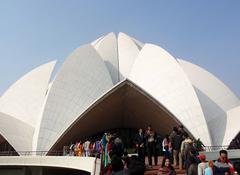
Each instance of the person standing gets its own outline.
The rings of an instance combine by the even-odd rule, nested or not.
[[[193,142],[190,138],[185,144],[184,152],[185,168],[187,173],[188,171],[188,170],[191,164],[192,164],[192,160],[193,160],[192,158],[196,155],[196,151],[193,145]]]
[[[163,140],[162,143],[162,150],[164,154],[164,158],[165,157],[169,159],[170,159],[170,144],[171,146],[170,142],[169,135],[166,135]]]
[[[214,170],[214,164],[212,160],[211,159],[208,163],[208,165],[205,169],[204,171],[204,175],[214,175],[213,168]]]
[[[173,160],[174,166],[180,165],[179,164],[179,159],[178,161],[181,145],[182,139],[181,134],[178,130],[175,136],[174,136],[172,140],[173,154]]]
[[[145,164],[145,160],[144,147],[145,139],[144,137],[142,128],[139,128],[138,132],[135,137],[134,141],[137,151],[139,159]]]
[[[174,126],[172,131],[169,136],[170,142],[172,145],[174,137],[176,136],[178,131],[178,127]],[[171,152],[170,156],[170,160],[172,164],[174,163],[173,160],[173,153],[171,150],[170,154]]]
[[[157,164],[157,157],[154,155],[156,155],[155,152],[155,134],[153,130],[152,129],[151,125],[150,124],[147,128],[145,135],[146,140],[146,144],[148,156],[148,162],[150,167],[152,167],[152,156],[154,156],[154,162],[156,166]]]
[[[188,156],[189,164],[189,168],[187,170],[187,175],[197,175],[198,173],[198,163],[199,161],[196,155],[197,151],[196,153],[196,150],[191,150],[189,153],[189,158]]]
[[[235,168],[234,170],[233,164],[229,161],[228,156],[228,154],[226,150],[220,150],[219,153],[219,157],[214,163],[214,169],[213,167],[214,174],[223,175],[226,173],[232,174],[236,173]]]
[[[198,164],[198,175],[204,175],[205,174],[205,170],[207,167],[206,156],[203,154],[199,154],[198,157],[201,162],[201,163]]]
[[[70,148],[69,156],[74,156],[74,150],[75,144],[71,143]]]
[[[102,143],[102,160],[104,167],[107,167],[109,162],[109,156],[108,152],[109,154],[110,137],[111,137],[110,133],[104,133],[103,137],[102,138],[101,145]]]
[[[89,157],[89,149],[90,141],[88,140],[86,140],[83,144],[84,151],[85,157]]]
[[[158,161],[158,156],[160,156],[162,151],[162,136],[161,138],[160,134],[155,133],[155,141],[156,139],[155,144],[155,156]]]

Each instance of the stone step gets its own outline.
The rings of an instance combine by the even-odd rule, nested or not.
[[[152,168],[147,168],[147,171],[146,169],[145,175],[156,175],[158,173],[160,166],[152,166]],[[175,168],[175,170],[177,174],[177,175],[181,175],[185,174],[185,170],[179,170],[179,168]]]
[[[146,171],[144,175],[157,175],[158,172],[161,166],[163,157],[161,156],[159,156],[158,159],[158,165],[156,166],[152,166],[151,168],[147,168],[149,167],[148,164],[147,157],[145,160],[146,167]],[[176,166],[174,168],[177,174],[178,175],[185,175],[185,170],[179,170],[179,168],[180,167]]]

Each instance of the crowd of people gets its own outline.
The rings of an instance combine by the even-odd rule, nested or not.
[[[238,174],[233,165],[228,159],[226,150],[221,150],[219,153],[219,158],[215,161],[211,161],[213,160],[206,161],[206,156],[203,154],[198,154],[197,156],[193,155],[196,153],[190,153],[190,160],[188,169],[186,166],[186,173],[184,174],[191,175],[236,175]],[[163,160],[162,165],[159,171],[158,175],[176,175],[175,169],[172,165],[170,159],[164,156]]]
[[[194,140],[185,132],[182,125],[177,127],[173,127],[173,129],[169,135],[166,135],[162,141],[163,161],[159,170],[158,175],[176,175],[175,169],[178,168],[180,172],[184,172],[188,175],[224,175],[237,174],[237,172],[234,168],[233,164],[228,160],[228,155],[226,150],[221,150],[219,153],[219,158],[214,162],[211,160],[207,162],[205,154],[199,154],[199,152],[204,150],[204,146],[200,139]],[[145,152],[148,159],[148,168],[152,168],[152,157],[154,160],[154,164],[156,165],[158,164],[157,160],[158,158],[156,153],[155,155],[155,145],[157,142],[154,130],[149,125],[145,131],[145,133],[142,128],[140,128],[135,138],[135,142],[137,150],[138,156],[145,163]]]
[[[138,156],[133,156],[129,157],[127,152],[124,152],[124,147],[122,139],[115,133],[105,132],[107,133],[104,133],[101,139],[92,140],[92,141],[87,140],[83,142],[79,141],[75,143],[68,146],[64,146],[63,151],[63,155],[66,156],[86,156],[86,157],[90,156],[97,157],[101,159],[101,174],[106,175],[122,174],[125,175],[143,175],[145,171],[145,166],[143,162],[139,160]]]
[[[76,143],[72,143],[68,146],[64,146],[63,149],[63,156],[73,156],[90,157],[88,156],[94,157],[98,154],[100,154],[101,150],[101,141],[99,140],[91,141],[87,140],[83,142],[81,141],[77,141]]]
[[[123,142],[118,134],[112,134],[109,132],[104,133],[100,139],[93,140],[91,141],[87,140],[83,142],[79,141],[69,146],[64,147],[64,155],[73,156],[93,156],[101,159],[101,174],[106,175],[115,175],[119,174],[128,175],[143,175],[146,168],[151,169],[153,165],[157,165],[161,164],[161,167],[158,172],[158,175],[175,175],[176,173],[175,169],[178,168],[178,170],[184,172],[188,175],[218,175],[237,174],[233,166],[228,159],[226,150],[221,150],[219,157],[215,162],[211,161],[206,162],[206,156],[203,154],[199,154],[199,152],[204,150],[204,146],[200,140],[201,139],[194,140],[189,136],[182,125],[173,128],[171,132],[162,139],[152,128],[150,124],[146,129],[140,128],[134,138],[133,142],[137,155],[128,156],[128,153],[125,151]],[[158,158],[161,153],[163,155],[163,159],[161,163],[158,162]],[[145,166],[145,157],[147,157],[147,162]]]

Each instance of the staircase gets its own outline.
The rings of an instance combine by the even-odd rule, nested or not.
[[[159,169],[160,169],[162,162],[163,157],[159,156],[161,157],[158,157],[158,165],[156,166],[152,166],[152,168],[149,168],[148,165],[147,156],[145,160],[146,167],[147,167],[144,175],[157,175]],[[185,170],[180,170],[178,166],[176,166],[175,168],[174,166],[175,172],[176,170],[177,175],[185,175]]]

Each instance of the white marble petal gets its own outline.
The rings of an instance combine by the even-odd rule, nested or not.
[[[222,82],[219,79],[209,72],[202,68],[189,62],[179,59],[178,60],[179,64],[184,70],[188,76],[195,90],[202,107],[206,121],[207,121],[208,126],[212,139],[214,145],[222,145],[224,136],[227,131],[227,124],[226,126],[228,120],[227,115],[227,111],[235,107],[240,105],[240,101],[238,97]],[[221,129],[218,127],[221,126]]]
[[[116,37],[114,33],[109,33],[109,34],[101,38],[101,40],[97,42],[98,43],[94,45],[94,47],[102,58],[111,76],[113,84],[115,84],[119,82],[119,75],[118,54],[117,41]]]
[[[128,77],[131,71],[133,65],[138,54],[140,49],[139,48],[136,43],[132,40],[132,38],[123,33],[119,33],[118,38],[118,47],[119,61],[119,65],[120,79],[123,80],[123,79]]]
[[[1,112],[0,113],[0,133],[8,142],[17,152],[24,151],[30,151],[32,148],[32,140],[34,132],[34,128],[28,124],[11,116],[8,115]]]
[[[55,65],[56,61],[51,62],[47,63],[36,68],[26,74],[17,81],[1,96],[0,101],[0,112],[7,114],[16,118],[21,121],[25,122],[33,127],[35,127],[37,119],[41,110],[47,91],[50,78]]]
[[[171,112],[188,130],[192,133],[195,138],[201,138],[204,144],[211,145],[211,140],[205,119],[199,102],[191,83],[186,75],[175,59],[167,52],[163,49],[155,45],[149,44],[145,44],[135,61],[129,79],[135,83],[142,88],[151,95]]]
[[[105,93],[109,89],[113,86],[112,80],[107,68],[104,62],[100,56],[94,48],[90,45],[84,45],[77,49],[66,59],[52,84],[45,106],[43,114],[38,137],[37,150],[49,150],[54,143],[73,122],[99,97]]]
[[[227,114],[226,130],[223,140],[222,145],[230,145],[231,141],[235,138],[240,131],[240,124],[239,126],[240,120],[240,106],[239,106],[237,107],[236,107],[228,111]]]

